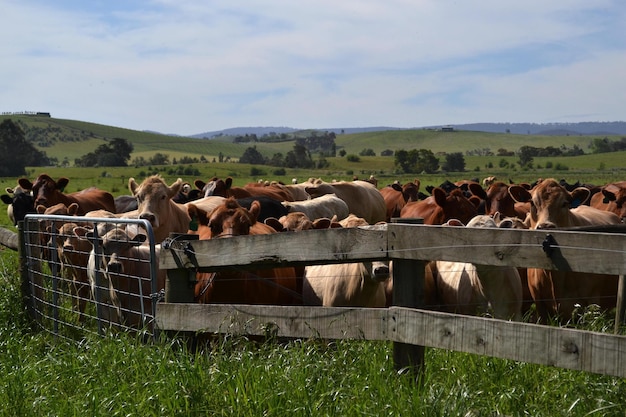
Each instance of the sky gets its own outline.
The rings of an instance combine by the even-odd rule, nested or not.
[[[235,127],[266,126],[312,129],[385,126],[406,128],[486,122],[555,123],[626,120],[626,3],[622,0],[529,0],[523,1],[477,0],[247,0],[3,0],[0,51],[0,112],[45,111],[54,117],[171,134],[190,135]]]

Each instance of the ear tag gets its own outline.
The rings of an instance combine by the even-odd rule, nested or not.
[[[195,217],[193,218],[192,218],[189,224],[189,230],[193,231],[197,231],[198,229],[198,223]]]
[[[570,205],[571,208],[576,208],[580,206],[581,202],[579,199],[575,199],[574,201],[573,199]]]
[[[608,197],[604,197],[603,202],[603,204],[608,204],[610,201]]]

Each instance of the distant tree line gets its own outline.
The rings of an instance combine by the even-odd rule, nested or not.
[[[612,141],[605,137],[604,139],[597,138],[593,140],[591,145],[592,153],[604,153],[621,151],[626,150],[626,136],[617,141]]]
[[[292,168],[323,168],[329,165],[323,154],[320,153],[318,160],[314,161],[308,148],[300,143],[295,143],[293,149],[285,155],[281,153],[276,153],[270,158],[265,157],[259,152],[255,146],[247,148],[239,159],[239,163],[243,163],[257,165],[268,165],[277,167]]]

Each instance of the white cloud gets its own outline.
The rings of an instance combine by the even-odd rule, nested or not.
[[[477,2],[439,1],[268,1],[232,2],[222,1],[52,2],[32,1],[10,1],[2,7],[6,22],[0,29],[3,38],[17,40],[0,46],[3,62],[0,72],[4,81],[2,111],[43,110],[59,117],[91,121],[125,127],[188,134],[242,125],[282,125],[319,128],[381,125],[410,126],[487,121],[554,121],[558,118],[620,120],[624,93],[623,71],[625,7],[613,0],[509,3],[494,0]]]

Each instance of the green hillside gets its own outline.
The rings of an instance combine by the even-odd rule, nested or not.
[[[285,154],[293,149],[294,141],[275,142],[233,143],[233,137],[223,137],[209,140],[165,135],[79,121],[36,116],[0,116],[0,121],[9,118],[21,125],[38,148],[61,161],[66,157],[72,165],[74,160],[93,150],[98,146],[113,138],[124,138],[133,144],[134,151],[131,157],[142,156],[146,158],[159,152],[169,155],[170,159],[185,156],[199,157],[204,156],[210,160],[221,153],[232,158],[238,158],[250,146],[255,146],[264,155],[269,157],[278,152]],[[445,132],[433,130],[416,129],[414,130],[398,130],[337,135],[335,140],[338,150],[344,149],[348,154],[358,154],[365,149],[372,149],[378,156],[382,150],[415,149],[429,149],[436,153],[466,152],[471,151],[489,149],[495,154],[500,148],[515,152],[523,145],[538,147],[559,146],[571,147],[576,145],[587,152],[594,137],[588,136],[557,136],[523,135],[466,131]]]
[[[125,181],[131,176],[140,177],[157,172],[167,178],[181,177],[191,181],[197,178],[207,179],[213,176],[233,176],[236,185],[261,178],[268,178],[288,182],[294,177],[305,179],[312,176],[327,179],[350,179],[356,176],[363,178],[373,174],[386,183],[394,180],[413,179],[414,174],[399,174],[395,168],[393,156],[380,156],[383,150],[429,149],[434,152],[442,163],[445,159],[443,153],[461,152],[465,155],[466,171],[462,173],[419,175],[423,183],[437,184],[447,178],[464,178],[494,175],[519,181],[531,181],[539,177],[555,177],[599,183],[623,179],[626,171],[626,152],[590,154],[590,145],[597,136],[558,136],[524,135],[467,131],[442,131],[422,129],[385,131],[337,135],[335,141],[338,157],[327,157],[328,166],[322,169],[287,169],[280,173],[278,167],[266,166],[256,167],[235,162],[249,146],[255,146],[260,153],[269,158],[278,153],[285,155],[294,148],[295,139],[279,142],[263,142],[233,143],[234,137],[225,136],[209,140],[165,135],[79,121],[36,116],[0,116],[0,121],[9,118],[20,125],[34,145],[60,162],[68,162],[67,167],[36,167],[28,170],[31,176],[44,171],[54,176],[68,176],[73,178],[72,187],[77,189],[93,183],[93,177],[100,184],[115,188],[115,192],[124,193],[126,189]],[[86,168],[73,168],[74,160],[90,152],[113,138],[124,138],[135,146],[130,160],[140,156],[147,160],[156,153],[166,154],[171,162],[185,156],[200,159],[203,155],[208,163],[154,167]],[[498,157],[499,150],[518,151],[521,146],[568,148],[578,146],[586,155],[571,157],[534,158],[532,168],[519,168],[517,156]],[[373,150],[377,156],[359,156],[354,160],[339,156],[341,151],[354,156],[367,149]],[[16,179],[8,178],[1,181],[2,185],[11,186]],[[223,163],[215,162],[220,154],[231,160]],[[298,136],[311,136],[311,131],[301,131]],[[621,140],[616,135],[608,140]],[[313,153],[312,158],[316,161],[319,156]]]

